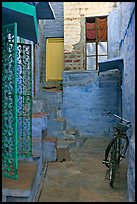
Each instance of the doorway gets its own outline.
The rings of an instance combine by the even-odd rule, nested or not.
[[[64,39],[62,38],[48,38],[46,42],[46,82],[49,81],[57,81],[62,80],[62,74],[64,70]]]

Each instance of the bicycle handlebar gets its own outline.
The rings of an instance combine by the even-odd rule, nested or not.
[[[114,115],[114,116],[124,121],[129,124],[132,122],[128,121],[125,119],[115,114]]]

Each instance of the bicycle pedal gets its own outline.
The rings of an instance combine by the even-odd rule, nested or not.
[[[109,164],[109,161],[105,160],[102,160],[102,163],[105,164]]]
[[[121,155],[120,156],[121,158],[125,158],[125,156]]]

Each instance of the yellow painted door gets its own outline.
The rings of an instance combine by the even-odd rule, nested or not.
[[[46,81],[53,80],[62,80],[62,73],[64,70],[64,39],[62,38],[48,38],[46,42]]]

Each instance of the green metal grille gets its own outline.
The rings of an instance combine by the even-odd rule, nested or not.
[[[19,157],[27,157],[32,156],[32,75],[31,56],[31,46],[30,44],[18,43],[17,52],[17,85],[18,89],[17,93],[18,105],[18,137],[19,143],[18,141],[19,147]]]
[[[16,179],[18,178],[18,158],[32,156],[32,77],[31,54],[31,44],[25,44],[17,43],[17,23],[10,25],[2,27],[2,175],[9,178]]]
[[[18,159],[18,147],[17,128],[17,80],[16,82],[17,76],[16,77],[17,71],[17,23],[10,25],[2,27],[2,175],[10,178],[17,179]]]

